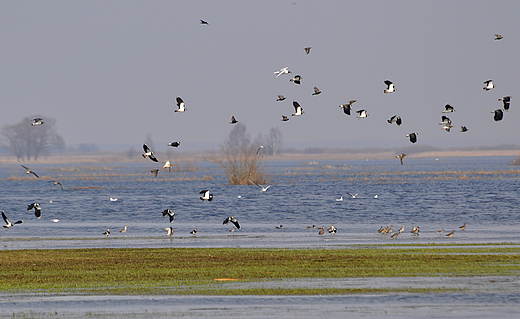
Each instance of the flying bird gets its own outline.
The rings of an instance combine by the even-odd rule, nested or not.
[[[403,158],[408,155],[404,153],[401,154],[397,155],[393,158],[399,158],[401,165],[403,165]]]
[[[276,101],[283,101],[287,98],[286,97],[282,95],[278,95],[278,97]]]
[[[169,146],[174,147],[178,147],[182,144],[181,143],[180,141],[174,141],[176,142],[172,142],[167,145]]]
[[[40,177],[33,171],[27,167],[23,165],[21,165],[26,171],[25,170],[25,174],[32,174],[38,178]]]
[[[209,25],[209,23],[207,21],[200,19],[200,24],[205,25]]]
[[[168,161],[165,162],[162,168],[163,169],[168,168],[168,171],[171,172],[171,169],[174,165],[170,163],[169,159]]]
[[[310,53],[311,49],[311,47],[307,47],[305,48],[304,49],[305,53],[308,55]]]
[[[445,106],[445,110],[441,113],[451,113],[455,111],[455,110],[451,105],[447,104]]]
[[[152,161],[157,162],[159,162],[158,161],[154,155],[154,154],[146,144],[143,144],[143,148],[145,153],[141,155],[143,156],[143,158],[149,157]]]
[[[178,97],[176,98],[178,109],[177,109],[173,112],[184,112],[188,109],[185,106],[185,104],[181,97]]]
[[[461,126],[461,128],[460,132],[467,132],[468,130],[469,129],[465,126]]]
[[[213,194],[210,194],[209,190],[202,190],[198,193],[201,194],[203,194],[203,196],[199,198],[202,200],[202,201],[207,200],[211,202],[213,198]]]
[[[339,107],[344,109],[343,110],[343,111],[345,114],[350,116],[352,107],[351,109],[352,104],[356,102],[358,100],[350,100],[349,103],[340,105]]]
[[[292,116],[299,116],[303,114],[304,114],[303,108],[300,105],[295,99],[293,102],[293,105],[295,109],[295,113],[292,114]]]
[[[359,114],[357,117],[358,119],[361,118],[365,118],[369,116],[368,112],[364,109],[362,109],[355,112]]]
[[[169,219],[170,223],[173,223],[174,219],[174,216],[175,214],[172,209],[167,209],[162,212],[163,217],[169,216]]]
[[[490,113],[494,113],[494,119],[495,121],[499,121],[503,119],[503,113],[502,109],[498,109],[493,111]]]
[[[60,181],[53,180],[48,181],[53,183],[53,185],[60,185],[61,189],[64,190],[62,183],[58,182]]]
[[[503,102],[503,106],[505,111],[508,111],[510,107],[510,102],[511,96],[505,96],[505,97],[498,99],[498,100]]]
[[[417,137],[418,133],[414,132],[415,133],[410,133],[405,136],[408,137],[409,137],[411,143],[416,143],[417,141]]]
[[[487,86],[485,86],[482,88],[486,91],[488,91],[496,87],[497,86],[493,84],[493,80],[488,80],[483,83]]]
[[[400,126],[402,125],[402,121],[400,116],[396,115],[393,116],[389,119],[386,121],[390,124],[392,124],[394,121],[396,124],[396,125]]]
[[[274,71],[274,73],[276,76],[276,78],[283,74],[287,74],[292,73],[289,69],[288,71],[288,67],[285,67],[277,71]]]
[[[499,34],[495,34],[495,39],[493,40],[499,40],[503,39],[503,36]]]
[[[349,195],[354,199],[357,197],[358,193],[354,194],[350,193],[346,193]]]
[[[301,83],[301,79],[303,78],[299,75],[294,76],[291,80],[290,78],[290,81],[295,83],[296,84],[300,85]]]
[[[237,219],[232,216],[231,217],[227,217],[223,222],[223,225],[227,225],[230,221],[237,229],[241,229],[240,225]]]
[[[167,231],[167,236],[171,237],[174,233],[174,231],[173,227],[168,227],[170,228],[163,228],[163,230]]]
[[[450,132],[450,130],[453,126],[449,124],[444,125],[441,129],[444,130],[446,130],[446,132]]]
[[[11,223],[10,221],[5,214],[3,210],[2,212],[2,216],[6,224],[2,227],[7,228],[7,229],[17,224],[19,224],[23,223],[23,220],[20,220],[14,223]]]
[[[261,146],[257,149],[256,154],[257,156],[261,150],[265,148],[264,147],[263,145],[259,145]]]
[[[314,87],[314,93],[311,95],[317,95],[321,94],[321,91],[318,89],[320,88]]]
[[[441,122],[439,122],[439,125],[449,125],[453,122],[448,117],[443,115],[441,118]]]
[[[282,120],[280,121],[288,121],[289,119],[287,116],[283,115],[282,116]]]
[[[255,184],[263,189],[260,191],[265,192],[268,190],[269,187],[270,189],[271,185],[265,186],[259,184]]]
[[[27,211],[31,211],[29,210],[34,209],[34,212],[37,219],[40,219],[41,217],[41,212],[42,210],[39,203],[35,202],[33,203],[28,205]]]
[[[44,122],[42,118],[35,118],[31,124],[33,126],[41,125],[45,123]]]
[[[394,82],[388,81],[390,80],[386,80],[383,82],[387,85],[387,89],[384,90],[384,93],[391,93],[396,91],[395,87],[393,83]]]
[[[234,124],[238,123],[238,122],[234,116],[231,117],[231,122],[228,124]]]
[[[158,174],[159,170],[160,169],[153,169],[152,171],[151,169],[151,173],[155,176],[153,177],[156,178]]]

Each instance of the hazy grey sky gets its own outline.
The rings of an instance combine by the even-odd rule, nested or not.
[[[258,133],[265,134],[272,126],[282,130],[285,146],[378,147],[383,146],[399,148],[411,146],[405,134],[419,132],[417,144],[448,147],[490,145],[519,142],[520,122],[520,60],[520,1],[312,1],[291,0],[286,1],[4,1],[0,2],[1,126],[19,123],[24,117],[39,114],[57,119],[58,131],[68,146],[84,143],[133,145],[139,149],[147,134],[151,135],[158,151],[165,151],[168,142],[179,139],[186,150],[219,145],[233,128],[228,124],[232,114],[246,126],[253,139]],[[344,115],[338,106],[356,98],[354,109],[367,109],[370,115],[366,120]],[[445,104],[451,104],[457,111],[449,115],[455,126],[449,134],[438,125]],[[512,95],[511,108],[500,122],[494,122],[492,111],[503,106],[497,98]],[[281,115],[293,114],[292,99],[297,99],[305,111],[305,115],[281,122]],[[174,113],[176,96],[184,98],[188,112]],[[397,93],[383,94],[385,78],[395,82]],[[403,118],[403,126],[390,125],[385,121],[396,113]],[[273,72],[286,66],[294,73],[275,78]],[[493,79],[497,87],[487,93],[482,89],[487,79]],[[288,80],[297,73],[304,77],[299,87]],[[277,93],[286,95],[287,101],[276,102]],[[314,85],[324,93],[312,97]],[[494,33],[503,34],[504,40],[494,41]],[[460,124],[469,127],[468,133],[460,133]],[[208,21],[210,26],[199,24],[199,18]],[[308,56],[303,49],[308,46],[313,48]]]

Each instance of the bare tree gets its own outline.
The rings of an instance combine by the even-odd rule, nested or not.
[[[247,129],[245,125],[241,123],[237,123],[233,128],[230,133],[225,143],[225,147],[231,151],[237,151],[237,152],[250,146],[250,136],[246,131]]]
[[[37,160],[40,155],[46,156],[50,154],[54,151],[63,151],[65,147],[65,143],[62,137],[56,131],[55,119],[41,116],[25,117],[20,123],[13,125],[5,125],[1,130],[1,135],[6,139],[8,148],[12,154],[16,156],[18,160]],[[45,123],[41,125],[31,125],[32,118],[44,118]]]
[[[282,134],[280,130],[278,128],[272,127],[269,132],[268,139],[267,137],[268,145],[268,153],[271,155],[277,155],[282,144],[283,140]]]

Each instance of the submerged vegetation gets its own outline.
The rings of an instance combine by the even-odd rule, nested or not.
[[[0,276],[0,292],[28,292],[32,291],[65,292],[75,291],[79,293],[104,294],[302,294],[349,293],[387,291],[379,289],[338,289],[327,287],[314,289],[246,288],[222,288],[220,280],[231,280],[239,282],[305,278],[397,277],[420,276],[447,276],[520,275],[520,249],[516,246],[502,245],[498,246],[476,247],[470,245],[461,247],[396,248],[376,247],[368,248],[323,250],[202,248],[198,249],[173,248],[155,249],[74,249],[52,250],[22,250],[0,251],[0,262],[3,266]]]

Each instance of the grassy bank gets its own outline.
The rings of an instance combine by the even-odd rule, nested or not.
[[[314,294],[364,292],[357,289],[237,289],[214,289],[224,281],[244,282],[276,279],[428,276],[451,276],[520,275],[520,248],[506,246],[483,247],[399,248],[386,249],[382,247],[366,249],[303,250],[297,249],[187,249],[179,248],[151,249],[92,249],[28,250],[0,251],[0,292],[84,292],[94,294]],[[380,290],[370,289],[366,291],[375,292]]]

